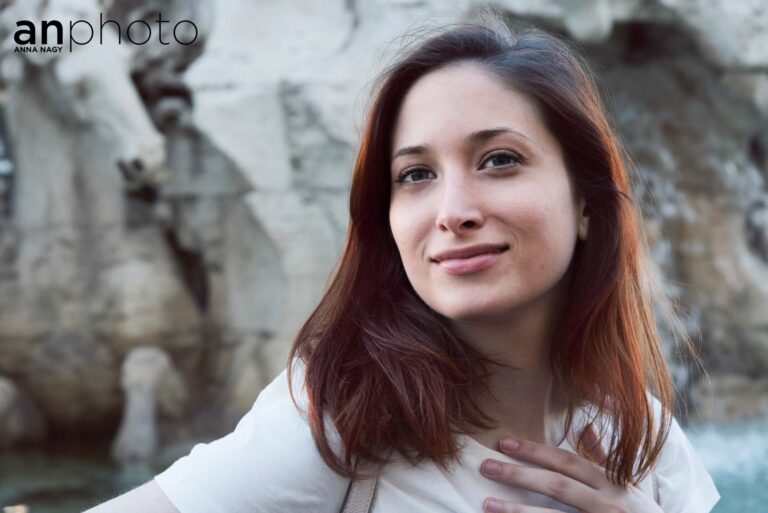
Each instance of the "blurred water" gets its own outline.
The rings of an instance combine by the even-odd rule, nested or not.
[[[180,447],[167,451],[157,466],[120,470],[108,460],[108,441],[85,445],[62,444],[44,449],[0,453],[0,507],[23,503],[29,507],[29,513],[77,513],[144,483],[188,451],[189,447]],[[685,430],[703,463],[711,474],[722,497],[712,513],[768,513],[768,420],[758,421],[687,426]]]
[[[686,432],[702,462],[710,473],[722,497],[712,513],[768,513],[768,419],[754,421],[733,423],[705,424],[687,427]]]
[[[42,449],[19,450],[0,454],[0,512],[2,507],[21,504],[28,506],[28,513],[78,513],[119,494],[129,490],[149,480],[172,461],[167,457],[156,467],[139,467],[120,469],[108,459],[109,443],[102,441],[91,443],[61,443]]]

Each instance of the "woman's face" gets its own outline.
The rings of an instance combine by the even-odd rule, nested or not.
[[[404,98],[394,129],[390,173],[393,181],[389,213],[390,226],[407,275],[416,292],[435,311],[454,320],[475,320],[501,318],[528,304],[555,294],[572,258],[577,237],[586,238],[588,218],[584,215],[584,201],[575,197],[559,143],[546,128],[534,103],[522,94],[507,88],[501,81],[476,64],[461,64],[431,72],[417,81]],[[466,248],[481,254],[464,258],[440,258],[439,253]],[[491,244],[480,249],[470,247]],[[500,248],[501,253],[488,253]]]

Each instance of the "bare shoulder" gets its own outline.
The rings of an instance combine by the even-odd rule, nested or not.
[[[154,480],[150,481],[136,488],[117,497],[88,510],[84,513],[134,513],[138,511],[149,513],[179,513],[178,511],[165,495],[160,487]]]

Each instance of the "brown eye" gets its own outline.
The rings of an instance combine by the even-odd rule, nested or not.
[[[491,167],[504,167],[513,164],[522,164],[524,161],[522,157],[514,153],[506,151],[498,151],[500,152],[495,152],[488,156],[483,162],[493,162],[497,165]]]
[[[411,180],[407,180],[407,178],[415,176],[417,177],[425,174],[431,172],[425,168],[414,168],[404,171],[394,182],[401,183],[415,183],[421,180],[415,179]]]

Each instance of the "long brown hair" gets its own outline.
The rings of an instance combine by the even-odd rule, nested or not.
[[[578,193],[585,198],[590,219],[588,240],[578,241],[571,265],[573,271],[564,321],[550,353],[552,369],[568,397],[567,430],[577,408],[589,404],[597,409],[590,426],[605,415],[614,427],[606,467],[607,476],[617,484],[637,483],[652,469],[669,432],[674,399],[673,384],[662,354],[653,308],[653,298],[659,299],[676,331],[690,347],[689,340],[657,283],[646,255],[639,211],[631,198],[628,162],[600,99],[590,67],[578,51],[560,37],[530,26],[513,31],[494,14],[481,23],[451,25],[423,41],[382,72],[366,119],[351,186],[350,219],[345,248],[321,300],[298,334],[288,357],[289,384],[292,361],[298,356],[305,362],[310,426],[316,445],[328,466],[345,477],[355,476],[352,458],[382,465],[395,450],[414,465],[427,457],[445,468],[461,456],[455,434],[466,432],[468,425],[487,429],[495,426],[471,400],[479,389],[487,390],[487,360],[450,330],[446,319],[423,302],[409,283],[389,227],[390,170],[389,165],[393,127],[402,99],[416,80],[430,72],[459,61],[476,63],[537,103],[547,127],[563,147],[566,166]],[[324,415],[330,416],[344,446],[344,458],[332,452],[324,426]],[[647,394],[653,393],[663,406],[661,417],[656,419]],[[579,453],[591,458],[580,437],[576,444]]]

